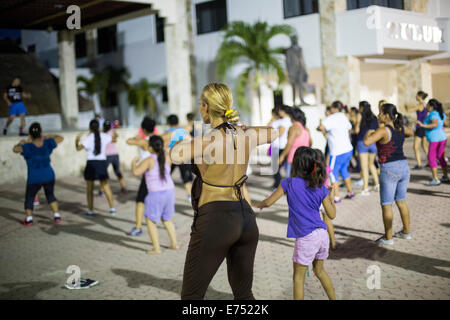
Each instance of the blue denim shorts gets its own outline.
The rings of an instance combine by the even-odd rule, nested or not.
[[[406,195],[410,178],[410,170],[408,164],[406,160],[397,161],[380,164],[381,171],[380,176],[380,198],[382,206],[387,205],[392,205],[396,201],[406,201]]]
[[[365,153],[376,154],[377,152],[377,148],[375,143],[369,146],[365,146],[363,141],[361,140],[360,139],[357,143],[357,150],[359,154],[367,154]]]

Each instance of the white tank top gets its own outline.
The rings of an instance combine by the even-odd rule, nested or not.
[[[141,160],[148,158],[151,154],[149,151],[146,151],[141,148],[139,148],[140,156]],[[144,138],[148,141],[149,139],[149,137]]]

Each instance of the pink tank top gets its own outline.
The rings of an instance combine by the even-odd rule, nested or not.
[[[153,154],[149,155],[155,160],[155,165],[152,169],[145,172],[145,176],[147,188],[149,192],[155,192],[167,190],[174,189],[175,187],[170,175],[171,171],[170,167],[166,162],[165,167],[165,180],[162,180],[160,176],[159,164],[158,163],[157,155]]]
[[[287,161],[288,163],[292,163],[295,152],[299,147],[304,146],[308,147],[309,146],[310,134],[300,122],[293,122],[293,125],[298,125],[302,128],[302,132],[301,135],[296,138],[295,139],[291,148],[288,155]]]
[[[117,155],[118,153],[117,147],[116,144],[117,143],[111,142],[108,144],[107,145],[105,151],[106,156]],[[113,130],[111,129],[106,133],[112,137],[113,133]]]

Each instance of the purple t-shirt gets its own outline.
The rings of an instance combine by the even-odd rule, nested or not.
[[[287,238],[300,238],[306,236],[318,228],[322,228],[327,230],[327,226],[322,220],[320,214],[320,207],[324,198],[329,194],[329,190],[324,186],[313,188],[307,186],[307,181],[298,177],[286,178],[281,181],[281,186],[286,194],[289,207],[289,215],[287,233]]]

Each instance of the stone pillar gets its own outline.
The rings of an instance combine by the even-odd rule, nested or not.
[[[406,104],[412,105],[416,103],[415,97],[418,91],[423,91],[429,94],[430,98],[432,94],[432,78],[431,67],[429,63],[418,60],[412,60],[409,64],[400,66],[396,68],[397,72],[398,99],[397,104],[400,112],[406,112],[405,107]]]
[[[88,65],[90,68],[94,68],[95,66],[96,47],[95,40],[94,30],[93,29],[89,29],[88,31],[87,29],[85,35],[86,39],[87,57]]]
[[[59,83],[61,108],[62,110],[62,117],[63,127],[69,129],[76,129],[78,122],[78,95],[75,70],[76,66],[75,61],[75,50],[74,33],[67,30],[63,30],[58,32]]]
[[[330,104],[336,100],[340,100],[345,104],[358,105],[360,98],[360,62],[358,58],[352,57],[337,57],[336,30],[335,14],[346,11],[346,0],[320,0],[319,6],[320,14],[321,41],[322,57],[322,68],[324,84],[322,95],[322,101],[326,104]]]
[[[404,0],[404,2],[405,10],[406,10],[423,13],[427,13],[428,9],[429,0]]]
[[[184,120],[187,113],[192,111],[195,105],[196,98],[195,77],[194,79],[195,67],[193,49],[192,19],[191,10],[191,0],[172,0],[176,2],[176,23],[170,25],[167,21],[164,29],[166,46],[167,80],[168,85],[169,107],[170,113],[174,113]]]

